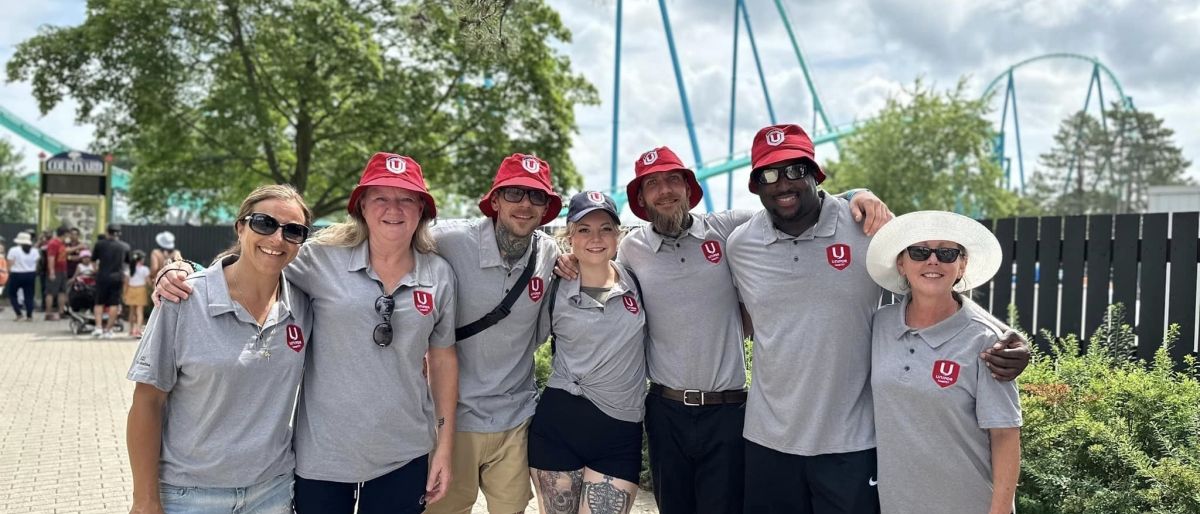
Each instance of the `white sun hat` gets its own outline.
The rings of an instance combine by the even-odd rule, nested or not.
[[[164,231],[157,234],[155,237],[156,244],[160,247],[167,250],[173,250],[175,246],[175,236],[170,231]]]
[[[13,243],[15,245],[32,245],[33,243],[32,239],[29,233],[25,232],[21,232],[14,238]]]
[[[899,216],[884,225],[875,235],[868,248],[866,260],[867,270],[875,282],[886,289],[898,294],[906,294],[910,291],[907,282],[900,274],[896,265],[898,255],[907,247],[923,241],[938,240],[952,241],[962,246],[967,257],[967,263],[962,280],[955,284],[954,290],[959,292],[982,285],[992,279],[1000,267],[1002,250],[996,237],[978,221],[962,215],[943,211],[917,211]]]

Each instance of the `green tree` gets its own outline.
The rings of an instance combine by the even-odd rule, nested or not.
[[[1115,103],[1105,112],[1103,121],[1088,113],[1081,111],[1064,120],[1054,138],[1054,146],[1040,157],[1040,165],[1028,184],[1029,197],[1043,213],[1064,215],[1098,213],[1117,213],[1140,212],[1147,207],[1149,186],[1192,184],[1186,173],[1191,163],[1185,159],[1173,140],[1174,131],[1164,126],[1163,120],[1149,112],[1128,110]]]
[[[987,116],[988,108],[984,100],[967,98],[965,78],[954,89],[940,92],[918,80],[912,88],[899,97],[890,98],[878,116],[865,122],[852,136],[842,142],[839,159],[826,165],[828,178],[826,189],[836,191],[854,187],[866,187],[886,201],[891,209],[898,214],[921,210],[950,210],[977,217],[999,217],[1011,215],[1018,210],[1018,197],[1001,185],[1002,169],[994,159],[993,148],[995,135]]]
[[[68,96],[79,102],[78,120],[97,124],[97,150],[112,151],[133,165],[132,204],[138,214],[161,215],[168,195],[184,196],[207,217],[235,203],[251,188],[264,182],[291,183],[303,192],[318,216],[340,211],[370,154],[380,150],[414,156],[439,198],[479,198],[503,156],[519,151],[537,154],[552,164],[559,189],[577,188],[582,182],[567,154],[575,128],[574,105],[598,101],[593,86],[571,70],[569,60],[553,48],[556,42],[569,43],[571,36],[556,12],[539,0],[410,0],[91,0],[81,26],[47,28],[19,45],[6,70],[10,81],[31,80],[41,109],[46,112]]]
[[[5,139],[0,139],[0,222],[15,223],[34,223],[36,214],[37,185],[27,177],[28,173],[22,173],[21,167],[22,155],[16,152],[10,143]]]

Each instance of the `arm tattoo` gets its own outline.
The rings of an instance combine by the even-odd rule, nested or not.
[[[445,425],[445,418],[440,416],[437,420],[437,428],[440,429]]]
[[[548,510],[547,514],[574,514],[578,512],[579,497],[582,484],[582,470],[571,471],[567,472],[537,470],[537,485],[545,506]]]
[[[630,512],[633,504],[630,493],[622,490],[612,484],[613,477],[605,475],[602,483],[596,483],[588,482],[584,484],[584,493],[588,506],[593,514],[626,514]]]
[[[527,251],[533,239],[533,233],[524,237],[519,237],[513,234],[500,223],[496,223],[495,227],[495,231],[498,248],[503,259],[510,265],[516,263]]]

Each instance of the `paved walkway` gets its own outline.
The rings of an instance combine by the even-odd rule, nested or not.
[[[124,377],[137,344],[130,338],[102,340],[70,335],[65,322],[14,322],[10,307],[0,313],[0,512],[7,514],[120,513],[129,512],[132,485],[125,445],[125,420],[134,387]],[[640,494],[633,512],[641,514],[657,513],[651,494]],[[472,514],[486,514],[481,498]],[[526,512],[537,512],[535,501]]]

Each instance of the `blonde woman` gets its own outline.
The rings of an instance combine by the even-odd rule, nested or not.
[[[978,358],[1008,330],[968,297],[966,290],[991,280],[1000,266],[1001,248],[995,237],[977,221],[950,212],[922,211],[899,216],[877,233],[867,252],[867,270],[879,285],[903,297],[900,302],[881,308],[873,318],[871,386],[873,390],[878,462],[878,486],[881,509],[884,514],[927,513],[975,513],[1006,514],[1013,512],[1016,483],[1019,474],[1021,413],[1016,382],[1000,382]]]
[[[646,317],[637,280],[629,270],[613,262],[619,242],[620,222],[613,199],[597,191],[584,191],[571,198],[564,237],[577,261],[579,276],[575,279],[556,278],[540,318],[541,330],[553,334],[555,349],[551,375],[530,424],[528,445],[530,473],[535,485],[541,512],[582,513],[629,513],[638,489],[646,377],[644,350]]]
[[[449,484],[459,369],[454,344],[455,278],[447,262],[435,253],[428,226],[436,217],[436,205],[425,184],[419,165],[409,157],[379,152],[370,158],[346,206],[350,219],[320,231],[302,250],[288,269],[295,285],[311,297],[316,326],[295,421],[296,482],[294,507],[297,513],[343,514],[420,513],[426,504],[442,499]],[[173,274],[155,291],[170,297],[185,297],[188,290]],[[428,381],[422,376],[422,361],[428,353]]]

